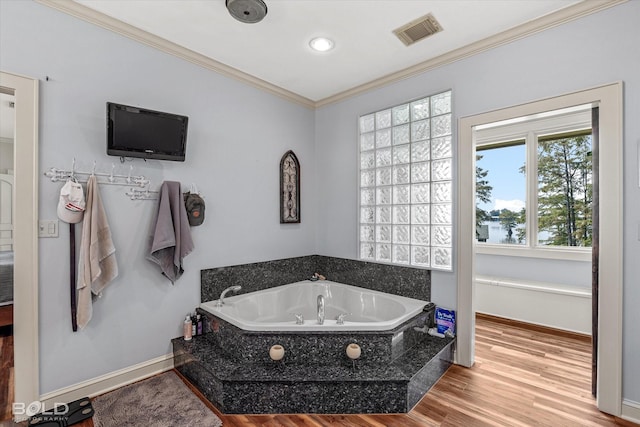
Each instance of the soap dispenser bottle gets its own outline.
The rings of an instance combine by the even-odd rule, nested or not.
[[[193,325],[191,319],[189,315],[187,315],[184,321],[183,332],[185,341],[190,341],[192,338],[192,331]]]
[[[197,323],[196,333],[198,336],[203,334],[203,320],[200,314],[198,314],[196,315]]]
[[[190,317],[192,325],[192,337],[197,335],[197,326],[196,313],[194,312]]]

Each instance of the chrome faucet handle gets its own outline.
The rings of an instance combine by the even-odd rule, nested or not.
[[[304,323],[304,317],[302,313],[289,313],[291,314],[294,316],[295,316],[296,321],[296,325],[303,325]]]
[[[352,315],[352,313],[342,313],[336,317],[336,324],[341,325],[345,324],[344,323],[344,318],[349,315]]]

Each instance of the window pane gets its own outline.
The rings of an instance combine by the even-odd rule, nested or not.
[[[431,99],[431,111],[434,116],[451,112],[451,92],[445,92],[440,94],[432,96]]]
[[[404,225],[402,226],[394,226],[393,229],[393,242],[396,243],[404,243],[408,244],[410,241],[410,237],[409,226]]]
[[[403,124],[409,122],[409,104],[406,104],[399,106],[392,109],[392,113],[393,125]]]
[[[381,129],[390,127],[391,123],[391,110],[385,110],[376,113],[376,129]]]
[[[420,120],[422,121],[412,122],[411,127],[411,140],[414,141],[424,140],[429,138],[429,133],[430,129],[428,120]]]
[[[433,254],[432,259],[432,263],[434,267],[439,268],[444,268],[446,269],[451,268],[452,262],[452,249],[443,247],[433,247],[432,250]]]
[[[375,135],[372,131],[371,133],[363,134],[361,136],[361,151],[373,149],[375,146]]]
[[[451,134],[451,115],[445,115],[432,118],[432,135],[435,139],[435,137],[443,136]]]
[[[375,223],[375,208],[371,207],[361,207],[361,211],[360,220],[361,223],[366,223],[368,224]]]
[[[363,242],[375,242],[375,230],[373,226],[369,225],[364,225],[360,227],[360,240]]]
[[[410,203],[410,190],[408,185],[403,185],[399,186],[393,186],[393,204],[406,204]]]
[[[362,152],[360,157],[361,161],[361,169],[365,169],[374,168],[375,166],[375,154],[372,150],[368,152]]]
[[[360,258],[362,259],[366,259],[371,260],[375,259],[375,246],[374,244],[366,243],[362,243],[360,246]]]
[[[404,164],[409,163],[410,159],[410,148],[409,143],[405,145],[397,146],[393,148],[393,164]]]
[[[394,263],[451,270],[452,222],[452,181],[451,92],[445,92],[359,117],[359,168],[360,176],[359,237],[360,258],[379,262]]]
[[[380,261],[384,261],[387,262],[391,261],[391,245],[389,244],[377,244],[376,247],[376,259]]]
[[[409,264],[409,260],[410,246],[406,245],[393,245],[393,262],[403,264]]]
[[[554,138],[548,137],[538,140],[538,245],[591,247],[592,239],[592,191],[593,183],[591,149],[591,134],[566,137]]]
[[[411,105],[411,120],[414,121],[420,120],[429,117],[429,98],[425,98],[420,100],[412,102]]]
[[[376,147],[380,148],[381,147],[386,147],[390,145],[391,145],[391,130],[389,129],[385,129],[377,131],[376,131],[375,135],[376,143]]]
[[[428,141],[421,142],[411,143],[411,161],[414,162],[426,161],[430,159],[430,145]]]
[[[445,137],[432,139],[431,144],[432,158],[435,159],[445,158],[452,157],[452,152],[451,136]]]
[[[497,244],[526,244],[526,221],[524,213],[526,197],[526,180],[524,167],[526,160],[525,141],[513,145],[485,148],[479,147],[477,152],[476,173],[476,237],[478,241]]]
[[[378,167],[387,166],[391,165],[392,161],[392,153],[391,148],[386,148],[384,149],[379,149],[375,151],[376,162],[376,166]]]
[[[375,116],[372,114],[369,115],[360,117],[360,132],[364,134],[365,133],[373,131],[375,127]]]
[[[392,129],[393,133],[393,144],[395,145],[408,143],[410,135],[410,128],[408,124],[400,126],[397,126]]]
[[[361,195],[360,204],[363,205],[375,205],[375,190],[372,188],[368,189],[361,189]]]
[[[430,247],[426,246],[412,246],[411,255],[411,264],[413,265],[426,267],[430,267]]]

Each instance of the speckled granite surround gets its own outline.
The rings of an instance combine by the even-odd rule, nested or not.
[[[447,338],[441,339],[422,334],[418,338],[415,346],[391,363],[360,363],[355,371],[350,364],[328,365],[282,363],[257,361],[253,362],[235,361],[226,356],[208,334],[196,337],[189,343],[177,337],[173,342],[175,367],[224,413],[233,414],[266,413],[400,413],[409,411],[448,368],[452,360],[454,339]]]
[[[349,343],[358,343],[362,349],[361,360],[366,363],[389,363],[414,346],[421,333],[415,331],[412,327],[423,327],[425,323],[433,321],[433,309],[420,313],[397,327],[389,331],[331,332],[267,332],[245,331],[228,322],[213,315],[202,309],[197,310],[206,319],[205,326],[207,337],[215,343],[226,357],[239,361],[269,363],[268,351],[272,345],[278,344],[283,345],[286,351],[286,363],[307,364],[312,363],[317,365],[338,364],[350,364],[344,350]]]
[[[266,289],[307,279],[316,271],[333,281],[427,301],[431,299],[431,277],[430,270],[330,257],[318,255],[307,256],[201,270],[201,302],[216,300],[225,288],[235,285],[242,285],[242,290],[237,294],[241,294]]]
[[[178,338],[173,340],[175,367],[224,413],[395,413],[408,412],[440,377],[452,363],[454,339],[435,338],[413,330],[413,326],[421,326],[432,320],[433,312],[424,312],[391,331],[331,332],[256,332],[244,331],[200,309],[208,320],[205,327],[206,334],[187,342]],[[408,297],[430,301],[431,276],[428,270],[315,255],[201,270],[201,302],[217,300],[221,292],[229,286],[242,285],[241,294],[270,288],[307,279],[316,271],[333,281]],[[359,343],[363,352],[356,371],[343,351],[349,342]],[[285,363],[276,363],[268,358],[268,349],[277,342],[286,348]]]

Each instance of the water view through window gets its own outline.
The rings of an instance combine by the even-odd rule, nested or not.
[[[526,217],[525,213],[526,197],[526,180],[524,167],[526,160],[526,153],[524,140],[519,142],[482,149],[477,151],[477,162],[476,166],[477,182],[477,196],[478,200],[477,219],[477,237],[479,241],[497,244],[526,244]]]
[[[550,112],[547,117],[525,117],[506,123],[491,124],[476,130],[476,240],[482,243],[536,247],[579,247],[590,248],[592,241],[592,211],[593,175],[590,109],[585,106],[580,106],[571,111]]]

